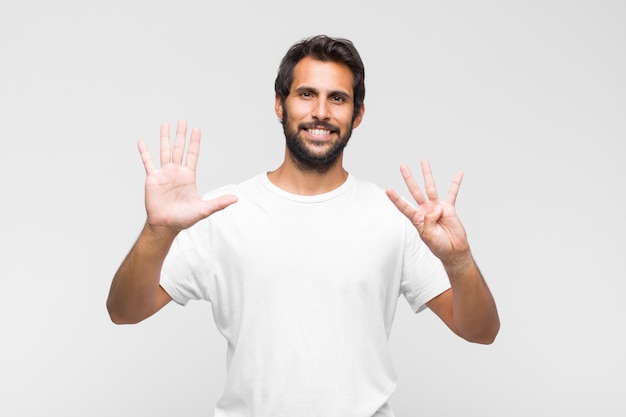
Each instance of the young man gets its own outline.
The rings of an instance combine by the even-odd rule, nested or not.
[[[282,122],[286,139],[284,163],[274,171],[263,173],[236,186],[225,187],[200,198],[195,190],[195,171],[200,143],[200,130],[192,129],[185,162],[186,123],[179,121],[171,149],[168,125],[161,126],[160,169],[155,166],[143,141],[138,145],[147,174],[146,185],[147,220],[141,235],[113,278],[107,306],[114,323],[136,323],[150,316],[172,300],[184,305],[191,299],[207,299],[212,305],[215,323],[228,342],[228,375],[225,390],[215,409],[215,417],[394,416],[387,403],[396,385],[387,343],[398,299],[402,293],[416,312],[429,306],[455,334],[475,343],[492,343],[500,327],[495,303],[473,259],[463,227],[453,208],[462,177],[458,173],[445,200],[439,200],[428,162],[422,162],[425,195],[406,167],[400,169],[417,207],[408,204],[392,190],[384,191],[370,183],[353,177],[342,166],[343,149],[364,115],[364,68],[358,53],[350,41],[319,36],[296,43],[282,60],[276,82],[275,112]]]

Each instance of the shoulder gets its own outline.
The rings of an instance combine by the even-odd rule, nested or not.
[[[218,197],[222,195],[233,194],[240,198],[245,198],[248,194],[253,194],[259,190],[261,186],[261,174],[260,174],[236,184],[234,183],[224,185],[203,194],[203,199],[210,199]]]
[[[353,203],[359,208],[355,215],[375,219],[376,223],[383,224],[391,230],[405,230],[408,220],[395,206],[388,197],[385,190],[374,182],[365,179],[357,178],[353,178],[354,183],[353,190]]]
[[[388,198],[384,189],[378,185],[368,180],[357,177],[353,177],[355,195],[360,199],[367,200],[368,204],[373,204],[382,209],[393,211],[395,213],[399,212]]]

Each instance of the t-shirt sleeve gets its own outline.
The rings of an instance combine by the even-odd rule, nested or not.
[[[210,296],[212,283],[211,278],[215,273],[216,259],[213,251],[212,228],[214,215],[200,221],[191,227],[179,233],[163,263],[160,280],[160,285],[172,298],[178,304],[185,305],[191,300],[202,300],[211,301]],[[212,191],[204,195],[202,199],[207,200],[228,194],[238,194],[236,185],[228,185]]]
[[[198,300],[203,299],[209,301],[209,279],[211,267],[210,262],[209,223],[207,218],[188,229],[184,230],[176,237],[164,262],[161,273],[160,282],[161,287],[170,295],[175,302],[181,305],[186,305],[189,300]]]
[[[426,308],[426,303],[450,288],[450,284],[449,279],[441,262],[430,250],[421,239],[414,226],[407,221],[405,229],[405,249],[403,263],[403,268],[401,286],[401,291],[413,310],[417,313]]]

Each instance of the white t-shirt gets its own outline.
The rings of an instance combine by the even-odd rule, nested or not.
[[[390,358],[388,341],[399,295],[403,294],[416,312],[425,308],[425,303],[449,288],[450,284],[441,263],[421,241],[415,229],[390,201],[379,187],[350,175],[345,183],[331,192],[313,196],[295,195],[279,189],[263,173],[236,186],[228,186],[210,193],[207,198],[225,194],[237,194],[239,201],[178,235],[164,263],[160,284],[176,302],[183,305],[192,299],[210,300],[217,328],[228,342],[227,363],[228,374],[224,392],[215,409],[215,417],[390,417],[394,414],[386,403],[396,388],[396,379]]]

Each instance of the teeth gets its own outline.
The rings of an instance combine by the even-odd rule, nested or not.
[[[326,135],[330,134],[330,132],[329,130],[317,129],[309,129],[309,132],[314,135]]]

